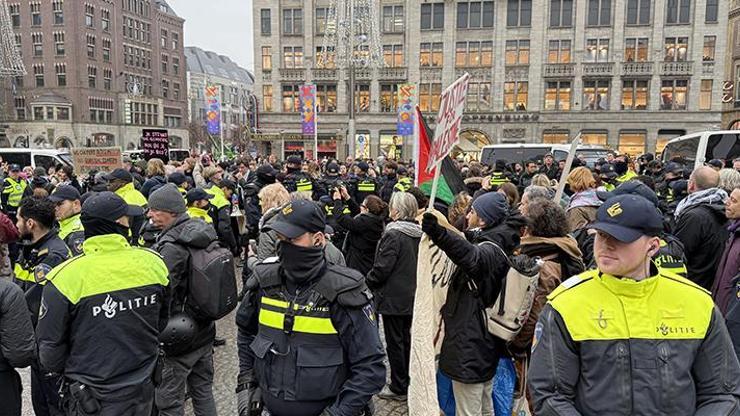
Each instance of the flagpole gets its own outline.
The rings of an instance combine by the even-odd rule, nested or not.
[[[316,99],[314,99],[314,115],[315,119],[314,134],[314,158],[317,163],[319,161],[318,154],[318,104]]]
[[[436,196],[441,169],[442,161],[436,164],[434,177],[430,196],[429,200],[428,211],[432,211],[434,208],[434,201]]]

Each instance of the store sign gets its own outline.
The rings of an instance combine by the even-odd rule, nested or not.
[[[416,99],[416,84],[407,83],[398,85],[398,110],[397,133],[402,136],[414,134],[414,110]]]
[[[221,133],[221,93],[220,86],[206,86],[205,91],[206,105],[207,111],[206,115],[207,123],[207,130],[209,134],[214,135]]]
[[[459,141],[459,131],[466,100],[468,87],[469,75],[466,73],[446,89],[442,92],[434,139],[431,145],[430,155],[428,165],[425,169],[429,172],[448,155]]]

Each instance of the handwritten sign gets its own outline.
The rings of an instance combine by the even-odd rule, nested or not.
[[[445,158],[459,142],[459,131],[466,100],[468,87],[469,75],[466,73],[446,89],[442,92],[439,112],[436,120],[437,124],[427,167],[426,168],[427,172],[431,172],[437,164]]]
[[[98,148],[72,148],[70,151],[76,172],[81,173],[88,173],[92,171],[102,171],[109,172],[117,168],[122,167],[121,147],[100,147]]]
[[[149,160],[153,158],[159,158],[166,162],[169,158],[169,145],[168,130],[144,129],[142,137],[142,148],[145,160]]]

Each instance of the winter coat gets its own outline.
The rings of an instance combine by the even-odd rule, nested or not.
[[[374,264],[366,279],[368,286],[373,292],[375,296],[377,312],[383,315],[399,315],[408,316],[412,315],[416,288],[418,253],[418,248],[422,232],[418,224],[408,221],[397,221],[388,225],[378,245]]]
[[[175,221],[172,226],[162,231],[152,249],[161,255],[168,269],[170,300],[169,310],[171,316],[181,311],[185,311],[189,316],[193,318],[197,325],[195,337],[185,352],[191,352],[212,342],[215,337],[215,326],[213,321],[200,318],[195,312],[190,310],[185,301],[188,294],[188,281],[190,270],[190,254],[188,247],[199,249],[203,249],[207,247],[218,238],[213,226],[201,220],[190,218],[188,214],[182,214]]]
[[[555,179],[557,180],[561,179],[560,178],[559,174],[558,176],[559,168],[557,163],[553,163],[549,168],[545,165],[543,164],[539,172],[540,173],[544,174],[551,180]]]
[[[737,297],[737,293],[734,282],[740,275],[740,220],[735,220],[727,227],[730,235],[725,245],[724,251],[718,265],[717,271],[712,291],[713,297],[722,314],[726,316],[731,302]]]
[[[505,224],[500,225],[476,232],[467,232],[466,239],[446,229],[440,235],[432,237],[434,244],[444,251],[457,268],[451,277],[448,289],[446,302],[441,311],[445,332],[441,348],[439,367],[442,373],[454,381],[471,384],[490,381],[495,374],[499,357],[503,354],[504,342],[489,333],[484,322],[483,309],[494,304],[501,288],[502,282],[508,270],[508,264],[502,253],[490,244],[479,244],[485,241],[492,241],[510,254],[519,243],[519,231]],[[474,292],[471,288],[472,284],[477,288]]]
[[[728,237],[724,205],[717,203],[709,204],[702,203],[686,207],[682,209],[675,225],[674,234],[683,244],[687,261],[688,278],[708,290],[712,287],[723,248]]]
[[[36,340],[27,304],[23,292],[20,287],[11,281],[0,279],[0,372],[9,371],[15,368],[27,367],[33,363],[36,357]]]
[[[568,223],[569,231],[572,232],[584,227],[595,220],[598,208],[602,203],[596,195],[595,190],[588,190],[576,193],[572,196],[568,207],[566,213]]]
[[[247,260],[247,267],[244,269],[254,270],[254,267],[260,262],[269,257],[277,256],[277,246],[278,242],[277,233],[271,230],[264,230],[265,227],[273,223],[275,220],[282,207],[275,207],[268,210],[261,218],[258,225],[260,231],[258,239],[258,244],[256,248],[255,256],[250,256]]]
[[[0,212],[0,279],[13,279],[14,275],[13,268],[11,262],[8,243],[9,244],[17,241],[19,237],[19,232],[12,220],[4,213]]]
[[[165,185],[166,184],[166,180],[164,176],[156,175],[158,176],[153,176],[149,178],[145,181],[141,187],[140,192],[147,198],[149,197],[150,193]]]
[[[360,210],[358,205],[354,200],[350,199],[347,203],[350,209],[351,214],[344,214],[344,205],[341,200],[334,201],[333,214],[337,219],[338,224],[348,231],[343,250],[346,259],[347,267],[357,270],[366,276],[374,264],[377,244],[383,234],[384,226],[384,219],[379,216],[368,213],[356,215]]]

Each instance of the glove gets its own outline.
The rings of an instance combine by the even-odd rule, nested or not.
[[[238,384],[236,389],[238,410],[238,416],[257,416],[261,415],[263,406],[261,389],[254,379],[253,374],[250,370],[244,377],[239,377]]]
[[[426,233],[430,238],[435,239],[439,237],[443,234],[444,230],[443,228],[439,226],[437,217],[433,214],[428,212],[424,214],[422,222],[422,231]]]

